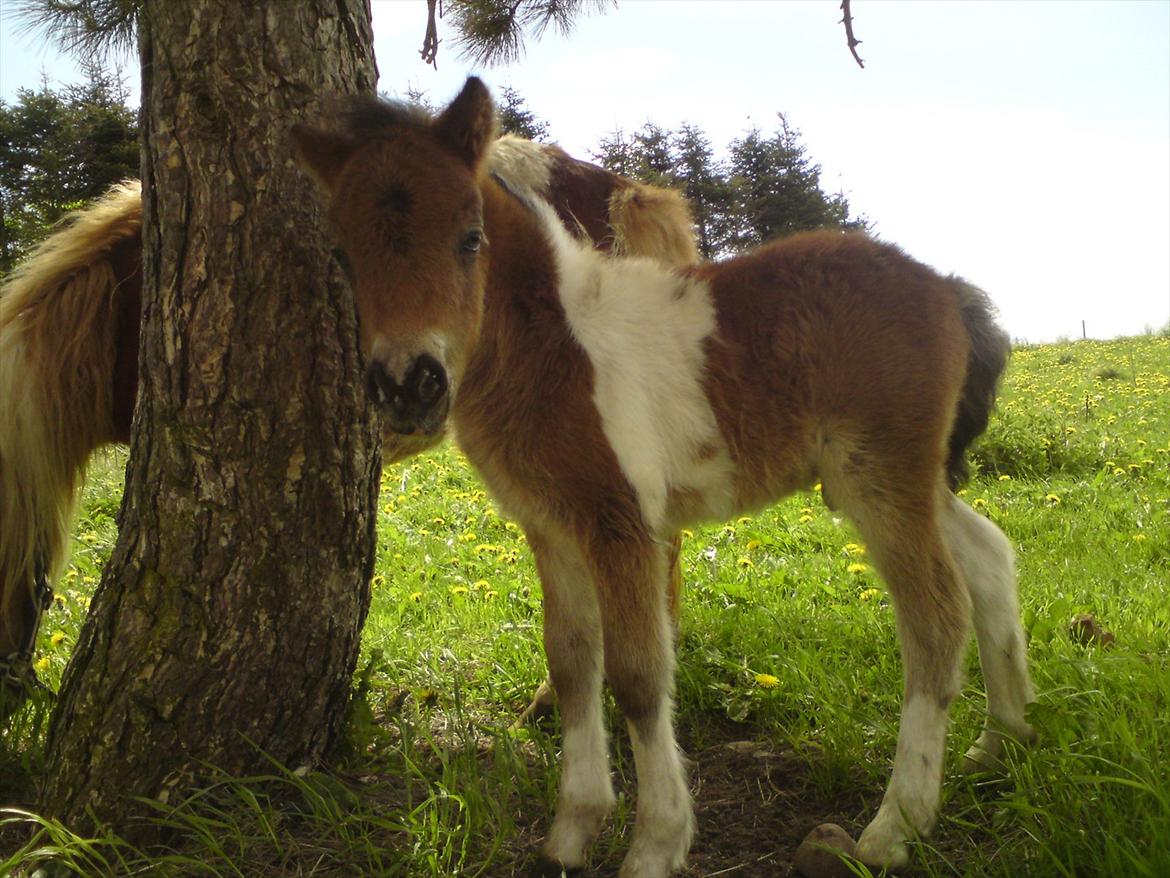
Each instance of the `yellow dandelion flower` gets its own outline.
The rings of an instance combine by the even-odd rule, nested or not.
[[[747,551],[753,551],[757,549],[761,546],[761,541],[754,539],[753,540],[749,540],[746,546]]]
[[[472,588],[477,590],[489,588],[487,587],[491,584],[487,580],[481,579],[473,583]]]
[[[740,568],[749,569],[754,569],[754,564],[749,558],[745,557],[741,557],[737,560],[737,564]]]
[[[453,595],[464,595],[468,594],[469,590],[466,586],[455,586],[450,588],[450,593]]]
[[[1146,540],[1146,535],[1141,533],[1133,535],[1132,539],[1136,542],[1140,542]]]
[[[462,542],[469,543],[476,542],[478,538],[477,534],[473,532],[466,532],[460,535],[459,540]]]
[[[484,593],[484,597],[487,599],[491,599],[498,596],[498,591],[494,590],[489,590]]]
[[[377,588],[385,584],[384,576],[380,575],[375,575],[371,580],[371,588]]]
[[[749,523],[753,520],[750,516],[742,516],[737,519],[737,523],[742,525]]]
[[[1046,495],[1045,500],[1051,505],[1056,505],[1060,503],[1060,497],[1054,493],[1050,493]]]
[[[808,523],[813,521],[813,516],[806,514],[800,516],[798,520],[800,524]]]
[[[48,657],[42,657],[34,663],[34,669],[39,673],[45,673],[50,667],[50,662]]]
[[[972,506],[977,509],[986,507],[987,503],[983,498],[977,498],[972,502]]]
[[[519,526],[515,522],[507,521],[504,525],[505,529],[509,532],[515,533],[519,530]]]
[[[847,570],[850,574],[861,574],[865,573],[870,569],[868,564],[856,562],[848,565]]]
[[[863,601],[868,601],[876,597],[880,594],[879,589],[870,587],[872,588],[867,588],[860,592],[859,597]]]
[[[681,535],[685,538],[693,538],[694,534],[692,530],[686,529],[681,530]]]
[[[850,556],[864,556],[866,553],[866,549],[864,545],[853,543],[847,543],[844,547],[844,552]]]
[[[1007,481],[1012,481],[1012,476],[1005,474],[1001,474],[997,479],[1002,482]]]
[[[779,684],[779,679],[774,675],[763,673],[759,673],[754,675],[757,684],[762,688],[769,689],[776,688]]]
[[[420,602],[424,594],[420,591],[415,591],[410,594],[409,599],[414,602]]]
[[[50,640],[53,647],[57,647],[65,640],[66,636],[63,631],[56,631],[51,635]]]

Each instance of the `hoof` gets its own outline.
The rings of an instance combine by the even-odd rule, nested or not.
[[[580,867],[566,867],[541,855],[528,871],[528,878],[579,878],[584,875],[584,869]]]
[[[856,844],[846,831],[836,824],[827,823],[817,826],[807,835],[798,848],[794,857],[793,866],[797,873],[805,878],[849,878],[856,874],[848,865],[847,858],[851,858],[855,855]]]

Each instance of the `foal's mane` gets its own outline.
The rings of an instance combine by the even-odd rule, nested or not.
[[[363,95],[349,98],[343,107],[340,117],[344,133],[359,137],[373,137],[387,135],[394,130],[405,128],[419,130],[428,127],[433,119],[432,114],[425,108],[415,104]]]

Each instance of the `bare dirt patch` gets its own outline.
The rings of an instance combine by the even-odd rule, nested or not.
[[[828,799],[811,783],[807,761],[792,753],[764,743],[732,739],[716,743],[696,753],[687,753],[698,828],[684,875],[688,878],[786,878],[797,874],[791,866],[795,852],[809,831],[825,821],[838,823],[855,837],[863,827],[866,804],[860,794]],[[551,815],[539,813],[520,825],[513,849],[515,859],[483,873],[488,878],[512,878],[526,875]],[[615,878],[629,839],[614,843],[610,828],[598,843],[586,875],[590,878]],[[632,796],[633,788],[624,791]]]

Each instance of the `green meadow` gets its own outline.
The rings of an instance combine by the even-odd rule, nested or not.
[[[80,838],[26,810],[41,756],[46,706],[33,703],[0,732],[0,799],[16,805],[0,813],[0,874],[29,874],[48,856],[81,875],[334,876],[505,876],[524,873],[554,805],[559,734],[556,716],[517,730],[509,728],[544,676],[540,586],[522,532],[500,514],[458,450],[449,447],[385,470],[380,501],[379,556],[346,744],[324,767],[279,766],[254,779],[218,777],[184,801],[153,805],[153,819],[172,829],[173,849],[148,858],[116,837]],[[964,499],[1003,528],[1017,548],[1021,599],[1038,699],[1030,715],[1040,735],[1035,746],[1011,751],[1004,776],[965,777],[959,761],[982,723],[983,692],[973,647],[967,684],[954,710],[941,821],[933,837],[916,845],[911,874],[933,876],[1170,876],[1170,336],[1027,346],[1014,352],[993,424],[977,446]],[[814,490],[747,517],[684,533],[685,582],[677,674],[677,727],[689,761],[700,827],[687,875],[787,876],[795,846],[813,826],[830,819],[856,835],[875,811],[893,758],[902,676],[889,600],[855,531],[825,508]],[[94,461],[83,500],[70,566],[42,628],[38,670],[50,687],[57,687],[103,564],[114,544],[125,457],[113,452]],[[633,825],[633,775],[627,740],[610,704],[618,809],[592,853],[591,875],[615,875]],[[1080,614],[1092,614],[1097,635],[1069,625]]]

